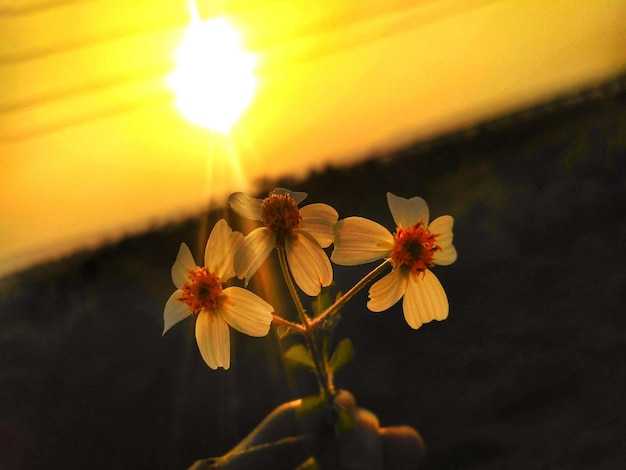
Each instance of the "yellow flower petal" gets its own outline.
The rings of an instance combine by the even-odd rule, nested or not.
[[[338,220],[338,214],[336,210],[327,204],[316,203],[305,206],[299,210],[302,217],[299,228],[305,231],[313,236],[322,248],[326,248],[333,242],[334,236],[334,227]]]
[[[224,321],[220,315],[215,312],[203,311],[198,314],[195,331],[196,339],[201,355],[205,362],[210,368],[215,369],[222,367],[229,370],[230,364],[230,341],[228,324]]]
[[[261,220],[262,206],[262,200],[254,198],[242,192],[235,192],[230,195],[228,199],[228,203],[233,211],[245,218],[252,220]]]
[[[436,243],[441,247],[442,251],[434,253],[433,262],[438,265],[446,266],[452,264],[457,259],[457,253],[455,248],[452,243],[453,241],[453,234],[452,229],[454,220],[450,215],[445,215],[437,218],[428,226],[428,230],[432,233],[441,235],[436,238]]]
[[[249,279],[256,272],[266,259],[276,244],[276,235],[265,227],[259,227],[248,234],[234,256],[234,268],[236,275],[240,278],[245,278],[247,283]]]
[[[255,294],[245,289],[238,287],[230,287],[223,290],[224,299],[219,308],[219,311],[224,320],[232,327],[241,332],[250,336],[259,337],[264,336],[268,334],[273,317],[273,307]]]
[[[399,301],[405,293],[408,280],[408,271],[400,268],[394,268],[391,272],[373,284],[369,291],[369,299],[367,306],[371,311],[380,312],[388,309]]]
[[[388,191],[387,195],[387,199],[390,211],[397,226],[404,228],[407,228],[421,220],[426,227],[429,219],[429,210],[426,201],[419,197],[415,197],[408,199],[396,196]]]
[[[308,296],[317,296],[321,290],[321,286],[328,286],[332,282],[333,274],[330,262],[325,252],[319,245],[313,236],[301,230],[297,230],[290,236],[286,238],[285,245],[285,249],[289,267],[296,283]]]
[[[244,239],[242,234],[238,232],[233,232],[226,220],[220,219],[215,225],[208,239],[205,251],[205,266],[223,280],[231,279],[235,274],[233,263],[234,254],[241,245]]]
[[[186,304],[178,301],[176,299],[181,297],[182,293],[183,293],[181,289],[177,289],[170,297],[167,302],[164,311],[164,324],[163,335],[173,326],[184,319],[191,315],[191,312]]]
[[[422,274],[418,273],[411,273],[409,277],[409,281],[404,295],[403,306],[404,315],[407,322],[413,329],[418,329],[422,324],[427,323],[433,320],[444,320],[448,315],[448,311],[449,307],[447,297],[443,288],[436,276],[431,271],[427,270]]]
[[[174,283],[177,288],[180,289],[188,279],[189,274],[189,270],[193,270],[197,267],[190,251],[188,247],[185,243],[181,243],[175,262],[171,270],[171,276]]]
[[[337,264],[349,266],[363,264],[387,257],[392,251],[394,244],[394,237],[386,228],[379,224],[368,219],[360,217],[351,217],[340,220],[335,226],[335,232],[334,249],[330,259]]]

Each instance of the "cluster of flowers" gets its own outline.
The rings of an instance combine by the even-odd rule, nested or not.
[[[244,218],[262,222],[262,226],[255,229],[246,236],[231,229],[226,220],[218,220],[209,237],[204,254],[204,267],[197,266],[187,245],[182,243],[171,273],[176,290],[167,301],[164,313],[164,334],[174,325],[190,315],[197,315],[195,334],[200,352],[207,365],[213,369],[230,367],[230,347],[229,326],[247,335],[259,337],[268,334],[272,321],[281,323],[282,319],[270,304],[246,288],[225,283],[235,277],[245,280],[245,286],[275,248],[278,252],[298,287],[308,296],[316,296],[333,282],[333,272],[330,260],[339,265],[352,266],[385,259],[382,267],[389,265],[392,271],[371,285],[367,306],[371,311],[380,312],[388,309],[403,298],[403,310],[406,321],[414,330],[432,320],[444,320],[448,314],[448,302],[444,289],[430,269],[435,265],[448,265],[454,262],[457,256],[453,243],[453,218],[447,215],[439,217],[430,223],[427,203],[420,196],[407,199],[387,193],[387,201],[396,226],[394,234],[376,222],[360,217],[349,217],[340,221],[336,210],[326,204],[317,203],[298,208],[307,197],[306,193],[277,188],[264,199],[257,199],[240,192],[234,193],[227,199],[231,209]],[[332,243],[333,249],[330,259],[325,251]]]

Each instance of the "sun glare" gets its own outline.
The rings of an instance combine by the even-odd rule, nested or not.
[[[224,17],[220,17],[204,20],[200,18],[194,4],[190,4],[192,20],[177,51],[177,66],[167,79],[176,96],[176,103],[183,116],[195,123],[212,130],[227,134],[250,103],[256,89],[256,79],[254,73],[256,58],[253,54],[242,50],[240,35]]]

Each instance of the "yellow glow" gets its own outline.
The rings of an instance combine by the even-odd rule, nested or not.
[[[226,134],[252,101],[256,87],[256,80],[254,73],[257,58],[252,54],[243,50],[238,33],[224,17],[214,18],[204,21],[200,18],[194,5],[190,4],[192,20],[177,52],[177,67],[168,78],[168,83],[177,95],[176,103],[182,114],[191,121],[212,130]]]
[[[207,209],[207,201],[223,202],[229,192],[253,190],[260,179],[299,178],[329,165],[343,167],[417,140],[439,136],[606,80],[626,72],[626,3],[622,1],[503,2],[478,0],[451,0],[432,2],[390,1],[332,2],[288,1],[196,1],[212,12],[228,7],[230,20],[259,54],[255,72],[259,82],[250,105],[245,111],[245,129],[230,129],[237,139],[195,126],[163,102],[165,82],[159,71],[172,67],[174,26],[190,21],[189,7],[180,1],[108,0],[49,2],[33,1],[0,1],[0,214],[0,276],[63,253],[158,223],[194,216]],[[209,64],[207,47],[191,65]],[[195,11],[193,30],[207,28]],[[200,91],[217,89],[201,78]],[[186,84],[177,70],[182,89],[197,89]],[[190,102],[199,101],[197,94],[191,93]],[[32,8],[53,3],[55,8]],[[178,31],[179,42],[187,31]]]

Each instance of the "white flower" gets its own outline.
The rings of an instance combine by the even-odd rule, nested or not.
[[[273,307],[253,293],[240,287],[224,287],[224,282],[234,277],[233,260],[234,251],[243,243],[243,235],[238,232],[233,232],[225,220],[221,219],[214,227],[209,237],[205,251],[205,267],[197,267],[187,245],[182,243],[171,273],[173,281],[177,289],[167,301],[164,312],[164,334],[174,325],[190,315],[197,315],[195,334],[198,346],[204,360],[211,369],[230,368],[230,346],[229,325],[239,331],[248,335],[258,337],[267,335],[273,318]]]
[[[264,199],[257,199],[240,192],[232,193],[228,200],[230,207],[243,218],[262,221],[265,226],[257,228],[248,234],[234,258],[234,268],[238,277],[248,280],[259,268],[276,246],[284,246],[288,264],[296,284],[308,295],[315,296],[320,292],[322,286],[331,285],[333,274],[331,264],[323,248],[330,246],[334,237],[334,226],[338,219],[338,214],[331,206],[319,203],[311,204],[299,209],[298,205],[308,196],[304,192],[294,192],[281,188],[276,188]]]
[[[429,211],[426,202],[421,198],[417,197],[406,199],[387,193],[388,204],[397,227],[393,235],[386,228],[375,222],[361,217],[349,217],[338,222],[335,229],[334,251],[331,256],[332,261],[341,265],[358,265],[384,258],[391,259],[393,268],[390,273],[372,285],[369,291],[368,307],[371,311],[378,312],[388,309],[403,297],[403,309],[406,322],[415,329],[432,320],[442,320],[447,318],[449,309],[448,300],[444,290],[436,276],[428,269],[435,265],[450,265],[457,259],[456,250],[452,243],[453,235],[452,230],[453,218],[447,215],[439,217],[429,224]]]

